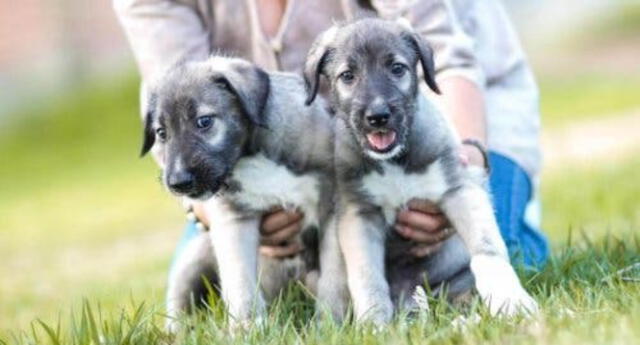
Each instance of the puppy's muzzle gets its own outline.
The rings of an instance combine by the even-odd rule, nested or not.
[[[188,171],[184,170],[180,170],[175,172],[170,173],[167,178],[167,185],[171,191],[177,194],[190,194],[194,192],[195,186],[195,176]]]
[[[364,119],[364,124],[363,133],[367,141],[369,149],[378,152],[384,152],[391,151],[397,143],[396,142],[396,131],[392,122],[392,115],[389,106],[383,102],[379,101],[373,103],[365,110]]]

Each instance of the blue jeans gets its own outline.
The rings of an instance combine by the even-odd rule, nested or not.
[[[494,207],[498,223],[502,236],[505,241],[513,262],[517,264],[522,264],[530,268],[540,268],[547,260],[549,253],[548,243],[542,232],[527,222],[524,217],[527,206],[531,200],[533,189],[530,178],[521,167],[507,157],[491,152],[489,156],[492,169],[490,180],[490,185]],[[193,222],[189,222],[174,254],[174,261],[181,253],[186,244],[199,233]]]
[[[541,268],[549,257],[549,248],[547,240],[543,233],[533,225],[525,220],[525,211],[532,199],[533,189],[532,183],[530,178],[523,169],[510,159],[494,152],[489,152],[489,158],[492,169],[490,179],[490,188],[492,195],[492,199],[499,228],[502,236],[506,244],[513,263],[522,264],[529,268]]]

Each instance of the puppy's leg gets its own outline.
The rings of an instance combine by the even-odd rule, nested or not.
[[[264,256],[260,256],[259,261],[259,283],[264,297],[267,302],[270,302],[277,298],[290,282],[297,280],[301,280],[304,276],[305,264],[299,255],[292,258],[275,258]]]
[[[475,184],[468,184],[446,194],[441,203],[442,209],[467,246],[471,257],[470,267],[475,277],[477,290],[482,298],[487,303],[492,314],[503,313],[509,315],[522,311],[535,312],[537,308],[537,304],[523,288],[515,272],[510,263],[506,247],[500,235],[499,231],[487,192]]]
[[[470,258],[465,244],[459,234],[456,234],[444,241],[442,247],[425,261],[428,280],[432,293],[437,297],[446,292],[447,298],[451,301],[457,300],[459,296],[467,295],[474,288],[475,282],[469,266],[470,262]]]
[[[166,301],[168,317],[166,325],[168,331],[174,333],[179,330],[178,317],[181,312],[188,312],[192,303],[197,304],[201,303],[206,296],[206,286],[202,279],[208,279],[212,286],[217,286],[216,265],[208,234],[202,233],[189,242],[182,252],[177,258],[170,272],[169,277]]]
[[[249,322],[255,317],[260,321],[265,311],[265,303],[258,286],[258,274],[257,269],[258,261],[259,221],[258,217],[242,217],[234,210],[226,204],[212,198],[204,204],[208,217],[211,221],[210,235],[218,264],[220,280],[222,289],[222,297],[228,309],[232,328],[248,326]]]
[[[345,259],[349,288],[354,305],[354,311],[357,320],[364,320],[371,321],[378,325],[386,324],[391,320],[393,313],[393,305],[391,300],[389,286],[385,276],[384,260],[385,256],[385,222],[382,216],[374,213],[361,214],[358,206],[347,202],[339,218],[338,231],[340,246]]]
[[[317,298],[316,311],[322,315],[327,311],[335,322],[342,322],[345,316],[349,299],[349,294],[347,282],[347,275],[345,265],[338,238],[337,218],[333,215],[327,222],[325,230],[321,240],[319,253],[320,259],[320,275],[317,288]]]

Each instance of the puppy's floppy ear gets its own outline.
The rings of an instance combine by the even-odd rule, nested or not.
[[[435,71],[433,55],[433,51],[423,38],[415,32],[404,32],[403,37],[409,44],[418,56],[423,70],[425,80],[430,89],[437,94],[441,93],[435,79]]]
[[[156,96],[154,93],[150,93],[148,96],[147,104],[145,108],[145,115],[143,121],[143,142],[140,154],[140,157],[142,157],[148,153],[153,146],[155,142],[155,134],[153,128],[153,121],[155,116]]]
[[[337,26],[333,26],[322,34],[316,39],[307,55],[304,68],[303,74],[307,96],[305,101],[305,105],[310,105],[314,100],[318,92],[320,85],[320,78],[324,73],[324,68],[327,61],[333,50],[330,46],[337,30]]]
[[[266,105],[270,91],[270,79],[267,73],[259,67],[244,61],[232,62],[229,69],[224,71],[224,73],[214,73],[212,80],[216,86],[227,90],[236,96],[243,110],[248,118],[257,126],[266,127],[266,122],[264,116],[264,109]]]

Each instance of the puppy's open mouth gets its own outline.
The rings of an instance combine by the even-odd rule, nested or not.
[[[371,132],[366,135],[367,141],[370,147],[374,150],[381,153],[390,151],[394,146],[396,142],[396,132],[392,130],[386,131],[377,131]]]

